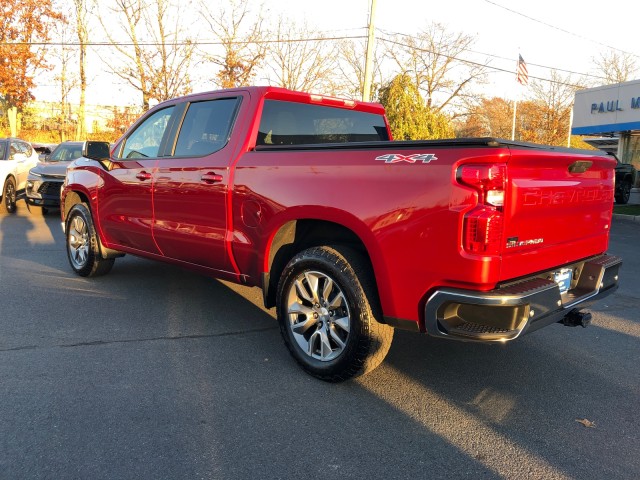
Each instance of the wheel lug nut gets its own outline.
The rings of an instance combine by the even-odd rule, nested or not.
[[[313,315],[315,319],[318,319],[319,317],[318,313],[314,313]]]

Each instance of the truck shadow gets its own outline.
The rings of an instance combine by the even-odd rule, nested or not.
[[[112,449],[135,434],[139,441],[118,454],[124,459],[154,458],[144,469],[148,476],[183,478],[215,475],[219,478],[255,478],[267,463],[274,478],[344,478],[626,478],[637,478],[640,467],[629,453],[636,450],[640,427],[636,412],[640,380],[637,370],[628,372],[628,365],[638,363],[638,338],[596,327],[585,330],[551,326],[508,345],[484,345],[443,341],[397,330],[389,356],[378,369],[365,376],[335,386],[313,379],[300,370],[283,346],[273,311],[262,308],[260,291],[210,279],[176,267],[129,256],[117,260],[110,275],[91,279],[75,277],[68,266],[58,217],[50,214],[37,220],[21,215],[0,222],[1,254],[27,260],[41,248],[51,249],[32,261],[9,266],[8,273],[34,295],[24,309],[27,318],[46,310],[49,320],[35,347],[69,352],[88,347],[110,349],[110,368],[119,374],[106,381],[95,359],[82,368],[88,378],[76,377],[51,364],[46,366],[47,375],[57,372],[58,384],[32,387],[60,398],[67,420],[79,415],[104,419],[91,425],[93,441],[79,435],[64,445],[47,444],[46,453],[53,461],[74,450],[84,463],[110,467],[100,452]],[[92,385],[97,400],[78,406],[73,394],[76,383]],[[43,244],[28,243],[33,228],[48,229],[52,238]],[[119,352],[140,349],[139,364],[131,364],[130,357]],[[576,419],[594,421],[595,428],[584,427]],[[618,313],[629,321],[638,321],[626,310]],[[625,364],[610,350],[614,348],[626,356]],[[151,400],[145,392],[156,390],[162,393]]]
[[[243,445],[235,430],[248,431],[261,446],[257,456],[271,458],[290,474],[318,461],[340,466],[340,472],[381,474],[379,478],[406,478],[429,469],[431,479],[464,476],[495,478],[514,475],[514,467],[533,470],[539,478],[567,477],[580,478],[634,478],[639,467],[628,461],[628,452],[635,448],[631,437],[600,442],[611,430],[638,431],[633,406],[638,393],[637,373],[625,380],[625,367],[616,364],[615,357],[605,361],[608,345],[602,347],[597,326],[587,330],[553,326],[507,345],[486,345],[449,342],[397,330],[392,350],[383,365],[368,375],[336,386],[311,379],[297,367],[282,344],[273,312],[260,308],[260,291],[215,281],[176,268],[135,259],[104,278],[106,290],[126,295],[144,282],[162,309],[154,310],[152,322],[162,322],[169,338],[207,338],[228,353],[225,357],[215,348],[200,353],[202,362],[194,373],[192,362],[176,349],[165,375],[187,389],[197,387],[199,398],[207,398],[214,410],[201,414],[211,422],[231,414],[236,420],[233,427],[225,423],[196,428],[203,440],[215,438],[219,455],[230,456]],[[317,452],[295,460],[297,446],[316,434],[350,443],[357,437],[358,447],[334,452],[331,462]],[[611,343],[638,356],[638,338],[611,332]],[[393,464],[363,460],[362,452],[380,448],[381,442]],[[248,477],[255,464],[225,464],[229,476]],[[344,417],[322,418],[320,425],[309,416],[309,411],[331,411],[344,410]],[[585,418],[598,427],[592,430],[575,421]],[[287,404],[284,423],[275,406]],[[431,453],[418,464],[409,459],[421,458],[426,451]],[[361,432],[381,432],[378,436]]]

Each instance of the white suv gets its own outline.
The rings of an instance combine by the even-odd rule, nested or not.
[[[38,163],[38,154],[28,142],[14,138],[7,138],[5,139],[0,139],[0,186],[2,186],[1,194],[0,211],[10,213],[16,212],[16,199],[17,193],[25,189],[28,171]]]

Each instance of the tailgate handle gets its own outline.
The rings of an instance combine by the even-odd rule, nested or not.
[[[592,166],[593,162],[591,161],[577,161],[568,166],[568,171],[571,173],[583,173],[587,171]]]
[[[136,178],[141,181],[149,180],[150,179],[152,175],[149,173],[145,171],[142,171],[136,174]]]
[[[210,173],[203,174],[201,178],[202,181],[207,184],[212,184],[222,182],[223,178],[222,175],[217,174],[209,172]]]

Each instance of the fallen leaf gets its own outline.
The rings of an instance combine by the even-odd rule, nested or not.
[[[586,419],[575,419],[575,421],[582,424],[586,427],[591,428],[595,428],[596,425],[595,422],[593,422],[585,418]]]

